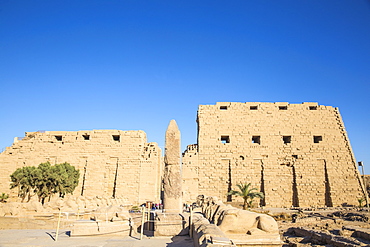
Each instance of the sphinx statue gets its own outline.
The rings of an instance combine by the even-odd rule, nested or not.
[[[235,243],[251,245],[258,244],[261,246],[281,246],[281,243],[278,225],[274,218],[266,214],[254,212],[247,210],[238,209],[230,205],[226,205],[216,197],[212,197],[198,196],[197,205],[201,208],[202,214],[210,223],[216,226],[230,239]]]

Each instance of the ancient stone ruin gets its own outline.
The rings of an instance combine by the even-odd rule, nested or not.
[[[67,162],[80,170],[80,178],[78,187],[74,190],[74,195],[78,196],[93,197],[119,198],[124,200],[126,204],[138,205],[147,201],[153,201],[160,202],[161,178],[163,171],[161,150],[156,143],[147,143],[145,131],[95,130],[91,131],[58,131],[26,132],[25,137],[18,139],[0,155],[0,166],[2,171],[0,175],[0,191],[14,195],[16,190],[10,192],[10,176],[17,168],[25,166],[36,166],[41,163],[48,161],[52,164]]]
[[[268,215],[235,208],[229,205],[226,205],[216,197],[208,197],[201,200],[197,200],[200,209],[193,217],[193,224],[191,230],[195,245],[196,246],[208,246],[207,243],[212,243],[216,245],[208,245],[210,246],[218,246],[217,244],[232,246],[262,246],[270,247],[275,246],[281,246],[282,244],[280,237],[278,225],[274,218]]]
[[[198,143],[189,145],[182,158],[182,186],[183,202],[191,203],[201,194],[218,197],[222,202],[231,202],[239,199],[226,194],[240,182],[249,182],[266,196],[257,205],[272,207],[289,207],[293,206],[310,207],[357,205],[357,199],[364,196],[364,189],[346,131],[338,108],[311,103],[291,104],[282,102],[276,103],[264,103],[254,102],[240,103],[220,102],[213,105],[200,105],[198,111]],[[147,201],[160,202],[164,173],[164,164],[160,148],[156,143],[147,143],[146,134],[142,131],[100,130],[88,131],[50,131],[26,132],[25,137],[16,139],[13,145],[0,154],[0,192],[9,193],[14,197],[17,192],[9,190],[10,176],[18,167],[33,166],[48,161],[52,164],[68,162],[80,170],[80,182],[74,194],[89,197],[119,198],[131,205],[139,205]],[[166,167],[172,166],[172,161],[167,160]]]
[[[201,194],[218,197],[224,202],[230,202],[238,199],[226,195],[230,190],[235,188],[238,183],[250,183],[266,196],[257,205],[271,207],[324,207],[354,205],[358,205],[358,198],[364,197],[364,187],[357,168],[356,163],[346,131],[338,108],[311,103],[291,104],[282,102],[276,103],[265,103],[253,102],[241,103],[219,102],[214,105],[200,105],[198,111],[198,144],[189,145],[183,156],[183,180],[184,200],[190,200]]]
[[[166,140],[164,163],[165,163],[163,181],[163,202],[164,208],[166,212],[177,213],[181,213],[183,209],[182,200],[182,183],[181,160],[181,153],[180,132],[177,125],[175,120],[171,120],[171,121],[166,132]]]

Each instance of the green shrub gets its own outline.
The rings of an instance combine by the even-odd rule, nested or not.
[[[23,201],[27,197],[29,201],[32,196],[37,195],[41,203],[44,204],[45,199],[52,196],[54,194],[59,194],[60,197],[64,197],[65,194],[72,194],[78,184],[80,174],[78,170],[73,166],[66,162],[61,164],[52,165],[48,162],[44,163],[40,163],[38,167],[30,166],[19,168],[10,175],[11,179],[10,189],[18,188],[18,195]]]
[[[9,198],[9,195],[4,193],[3,192],[0,196],[0,202],[5,203],[8,198]]]

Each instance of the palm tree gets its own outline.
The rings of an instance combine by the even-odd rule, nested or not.
[[[243,209],[245,210],[250,207],[251,207],[253,202],[254,198],[258,198],[262,199],[264,198],[264,194],[261,192],[255,191],[258,189],[256,188],[249,188],[251,187],[251,183],[245,184],[247,183],[239,183],[241,184],[237,184],[237,188],[238,186],[239,190],[232,190],[227,194],[229,195],[233,195],[242,197],[244,201],[243,205]]]

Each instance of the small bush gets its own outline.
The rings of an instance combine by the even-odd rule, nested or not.
[[[365,198],[358,198],[359,208],[362,208],[363,206],[364,201],[365,203]]]
[[[0,196],[0,202],[5,203],[8,198],[9,198],[9,195],[4,193],[3,192]]]
[[[141,212],[141,210],[139,206],[132,206],[132,209],[131,207],[130,212],[134,213],[137,212]]]

